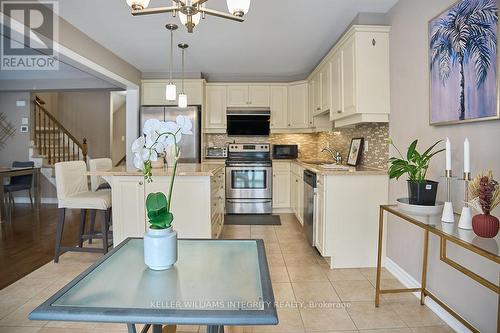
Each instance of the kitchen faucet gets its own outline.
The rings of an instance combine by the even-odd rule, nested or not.
[[[337,151],[330,149],[332,148],[324,147],[321,151],[321,152],[325,152],[325,151],[329,153],[336,164],[341,164],[342,162],[342,158],[341,154]]]

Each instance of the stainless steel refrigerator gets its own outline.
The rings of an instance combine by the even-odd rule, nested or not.
[[[186,108],[159,106],[142,106],[140,114],[140,131],[143,132],[143,124],[149,119],[157,119],[161,121],[176,121],[176,117],[180,115],[188,116],[191,120],[193,125],[193,135],[184,135],[180,143],[181,154],[180,163],[200,163],[201,159],[201,114],[200,107],[196,106],[190,106]]]

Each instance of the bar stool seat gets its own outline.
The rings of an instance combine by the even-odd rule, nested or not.
[[[69,196],[59,202],[60,207],[64,205],[64,208],[77,209],[102,210],[108,210],[111,206],[111,189],[105,189],[98,191],[94,192],[90,191],[77,193]]]
[[[87,168],[84,161],[70,161],[68,162],[60,162],[55,164],[56,185],[59,211],[59,219],[56,232],[56,238],[54,262],[58,262],[61,251],[94,252],[107,253],[108,248],[111,244],[107,241],[110,237],[109,231],[111,219],[110,220],[111,200],[111,190],[94,191],[90,191],[86,174]],[[66,209],[80,209],[81,211],[78,246],[65,247],[61,245],[65,220],[65,213]],[[83,247],[84,240],[90,240],[94,238],[102,239],[103,244],[102,248],[88,247]],[[97,211],[102,211],[102,220],[100,233],[95,233],[93,228]],[[89,209],[91,213],[91,229],[90,234],[85,234],[85,228],[87,213]]]

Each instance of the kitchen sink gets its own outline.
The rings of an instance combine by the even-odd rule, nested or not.
[[[299,160],[302,162],[307,164],[322,165],[335,164],[332,160],[320,159],[312,159],[308,160]]]

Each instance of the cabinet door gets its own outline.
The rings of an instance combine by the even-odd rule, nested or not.
[[[265,85],[250,85],[248,88],[248,101],[250,106],[259,107],[269,107],[270,105],[270,87]]]
[[[273,174],[273,208],[290,208],[290,196],[291,192],[290,183],[290,172],[276,171]]]
[[[207,98],[205,117],[205,128],[212,129],[226,129],[226,86],[206,86],[206,100]]]
[[[112,212],[114,221],[120,221],[113,226],[113,244],[116,246],[128,237],[143,237],[147,225],[145,207],[145,193],[144,178],[141,176],[134,177],[130,176],[124,176],[122,177],[116,176],[112,178],[112,186],[113,208]]]
[[[227,86],[227,106],[230,107],[235,107],[248,106],[249,104],[249,98],[248,94],[249,90],[247,85],[229,85],[231,86]]]
[[[288,95],[286,86],[272,86],[270,90],[271,90],[271,129],[280,129],[287,128],[287,101]]]
[[[298,209],[298,198],[297,194],[298,188],[298,180],[296,175],[292,173],[291,172],[290,179],[290,199],[292,211],[295,215],[297,215]]]
[[[330,110],[330,119],[333,120],[341,116],[343,108],[342,97],[342,53],[340,52],[335,54],[331,62],[332,69],[331,88],[331,100],[332,106]]]
[[[304,208],[304,185],[302,177],[297,177],[297,218],[302,225],[303,225]]]
[[[288,128],[309,128],[308,96],[308,83],[302,83],[300,84],[289,85],[288,104]]]
[[[322,102],[321,99],[322,98],[321,93],[321,73],[317,73],[314,78],[314,95],[313,100],[314,98],[314,112],[315,114],[321,111]]]
[[[331,108],[331,64],[330,62],[326,64],[325,64],[323,68],[320,73],[321,85],[321,110],[322,112],[329,111]]]
[[[343,107],[343,113],[348,114],[356,113],[356,61],[355,38],[350,38],[352,39],[348,40],[341,50],[342,54],[342,85]]]
[[[324,215],[325,207],[325,194],[323,181],[324,177],[319,177],[317,186],[316,205],[316,214],[315,218],[316,222],[316,241],[315,245],[319,252],[325,257],[325,213]]]
[[[145,82],[142,84],[141,105],[168,105],[166,98],[166,83],[158,82]]]

